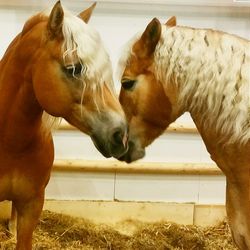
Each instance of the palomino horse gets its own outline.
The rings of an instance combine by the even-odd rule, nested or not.
[[[128,162],[132,162],[144,156],[145,148],[155,139],[164,132],[168,125],[174,121],[186,111],[190,113],[198,129],[211,156],[226,176],[227,187],[226,192],[226,206],[228,219],[234,240],[238,247],[243,250],[250,249],[250,113],[250,42],[236,36],[217,31],[206,29],[199,29],[177,26],[175,18],[170,19],[164,26],[155,18],[148,25],[144,32],[136,35],[127,45],[124,50],[124,55],[120,58],[121,84],[120,101],[126,114],[129,125],[129,151],[120,159]]]
[[[12,41],[0,63],[0,200],[11,200],[17,212],[17,242],[16,249],[32,250],[32,233],[38,221],[43,205],[45,188],[49,180],[54,157],[54,151],[50,125],[43,118],[45,112],[55,117],[62,117],[83,132],[89,135],[100,152],[106,157],[120,157],[126,150],[127,126],[125,116],[118,99],[114,91],[111,62],[98,33],[86,23],[90,18],[94,5],[76,16],[63,9],[59,1],[57,2],[50,13],[40,13],[29,19],[25,24],[20,34]]]

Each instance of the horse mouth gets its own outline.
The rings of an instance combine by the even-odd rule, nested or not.
[[[136,147],[134,142],[130,141],[128,143],[128,149],[126,153],[122,155],[118,158],[117,159],[121,161],[125,161],[127,163],[131,163],[144,157],[145,155],[145,149],[143,148]]]
[[[109,158],[112,156],[109,151],[108,149],[107,151],[107,147],[105,147],[104,143],[100,143],[102,142],[96,138],[97,137],[91,136],[91,138],[94,144],[97,149],[104,157]]]
[[[113,157],[117,159],[121,157],[123,155],[128,151],[128,146],[123,144],[119,144],[108,142],[108,140],[101,140],[99,139],[95,136],[91,136],[91,138],[94,144],[97,149],[104,157],[108,158]]]

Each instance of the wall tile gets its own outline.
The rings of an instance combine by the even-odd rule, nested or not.
[[[113,200],[114,196],[114,174],[110,173],[87,173],[77,172],[53,171],[51,177],[50,181],[46,189],[46,199],[71,200]]]
[[[134,175],[128,174],[116,174],[115,193],[115,198],[119,200],[128,201],[150,201],[181,202],[197,202],[198,200],[199,180],[198,176],[189,176],[167,175],[146,175],[138,174]]]

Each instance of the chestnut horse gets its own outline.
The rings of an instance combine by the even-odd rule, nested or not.
[[[32,233],[38,221],[44,202],[44,192],[49,179],[54,157],[54,150],[50,124],[44,119],[44,114],[48,114],[54,117],[63,117],[71,124],[90,136],[96,146],[105,157],[119,157],[126,151],[127,125],[125,116],[114,90],[111,62],[98,33],[92,27],[87,24],[95,4],[77,16],[73,15],[62,7],[60,2],[57,2],[50,13],[40,13],[29,19],[25,24],[22,31],[10,44],[0,63],[0,200],[11,200],[17,212],[17,240],[16,249],[28,250],[32,248]]]
[[[250,250],[250,102],[249,96],[250,90],[250,42],[242,38],[222,32],[208,29],[199,29],[177,26],[174,16],[163,26],[156,18],[151,21],[143,32],[138,34],[129,41],[120,60],[119,67],[121,75],[121,84],[120,101],[123,107],[129,123],[129,151],[120,159],[130,163],[143,157],[145,153],[145,148],[164,132],[168,125],[174,121],[185,112],[189,112],[201,135],[211,157],[225,174],[226,178],[226,206],[228,219],[234,240],[238,247],[243,250]]]

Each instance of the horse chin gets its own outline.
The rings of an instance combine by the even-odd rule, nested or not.
[[[104,143],[101,143],[101,141],[96,139],[96,138],[91,136],[91,138],[94,144],[97,149],[104,157],[109,158],[111,157],[111,155],[109,151],[108,149],[107,151],[107,147],[105,147]]]
[[[128,151],[128,147],[127,145],[111,143],[110,141],[110,143],[106,140],[101,140],[94,136],[91,136],[91,138],[94,144],[97,149],[104,157],[108,158],[113,157],[117,159],[123,155]]]
[[[136,147],[134,142],[130,141],[129,140],[128,146],[129,144],[128,150],[125,154],[118,158],[117,159],[121,161],[126,161],[124,162],[130,163],[140,159],[144,157],[145,155],[145,149],[140,147]]]

